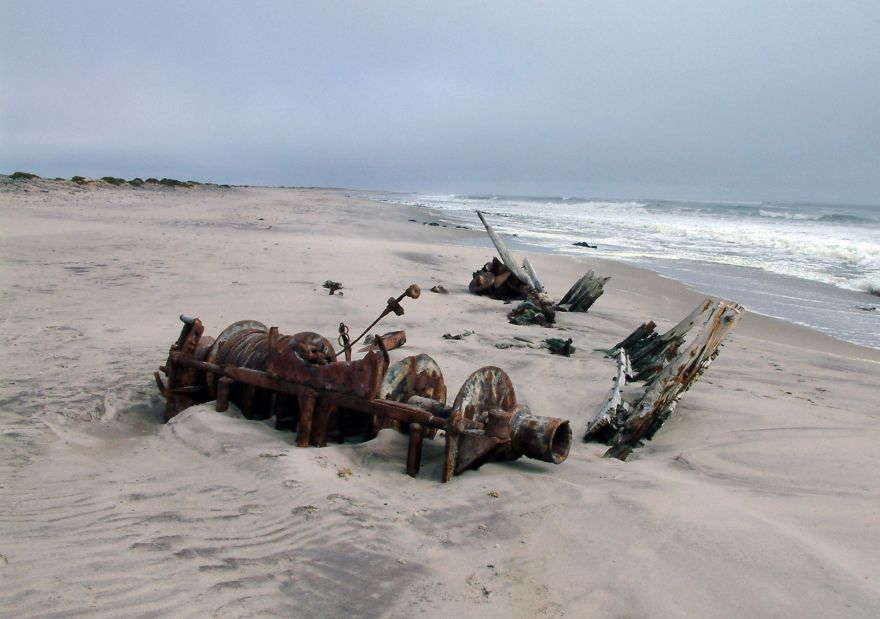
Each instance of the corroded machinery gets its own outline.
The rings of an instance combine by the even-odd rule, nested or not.
[[[446,388],[440,368],[431,357],[420,353],[391,364],[382,337],[374,340],[377,349],[356,360],[340,360],[330,340],[309,331],[287,336],[254,320],[233,323],[214,338],[204,336],[201,320],[181,315],[184,324],[178,339],[171,347],[166,364],[154,376],[166,402],[166,421],[193,404],[216,400],[217,411],[227,410],[229,400],[236,403],[247,418],[275,418],[277,428],[296,430],[296,445],[323,447],[330,440],[343,441],[356,435],[367,441],[383,428],[394,428],[409,435],[406,472],[415,477],[420,469],[423,440],[443,431],[445,446],[440,480],[447,482],[455,475],[491,460],[527,457],[558,464],[567,457],[573,437],[568,420],[532,415],[527,407],[517,403],[513,385],[504,370],[490,366],[477,370],[466,380],[450,406],[446,402]],[[344,349],[347,359],[351,349],[346,339]]]

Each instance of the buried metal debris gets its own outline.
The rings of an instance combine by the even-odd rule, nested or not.
[[[610,446],[604,456],[625,460],[634,448],[643,440],[649,440],[672,413],[683,394],[700,376],[717,356],[723,340],[736,325],[742,316],[743,308],[735,303],[706,299],[678,324],[663,335],[656,334],[654,322],[644,323],[626,338],[611,349],[602,352],[617,359],[618,369],[607,401],[587,427],[584,441],[598,441]],[[644,390],[635,394],[624,394],[624,388],[628,382],[645,381]]]
[[[426,354],[411,356],[391,364],[382,337],[375,339],[376,350],[355,361],[341,361],[329,340],[311,331],[286,336],[256,321],[241,321],[227,327],[215,338],[203,337],[204,327],[198,318],[180,316],[184,324],[178,339],[171,347],[166,364],[159,369],[167,376],[165,382],[157,371],[154,378],[166,401],[166,421],[193,404],[216,400],[216,410],[225,411],[230,401],[237,403],[246,418],[265,419],[274,415],[277,428],[296,429],[296,445],[324,447],[329,440],[342,441],[355,435],[369,441],[382,428],[394,428],[409,434],[406,473],[414,477],[419,473],[424,438],[433,439],[439,429],[444,432],[445,449],[441,469],[442,482],[492,459],[511,460],[524,456],[557,464],[567,459],[572,435],[568,420],[532,415],[528,408],[518,403],[511,380],[501,368],[489,366],[478,369],[467,379],[450,406],[446,401],[446,386],[438,364]],[[402,297],[389,300],[389,307],[399,302]]]

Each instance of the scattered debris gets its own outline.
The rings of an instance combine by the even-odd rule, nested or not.
[[[365,346],[357,352],[366,352],[375,351],[383,349],[387,351],[393,350],[402,347],[406,342],[406,335],[404,330],[400,330],[387,333],[380,336],[371,335],[367,335],[364,340]]]
[[[406,297],[413,299],[419,299],[421,291],[419,286],[415,284],[411,284],[406,290],[395,298],[392,297],[387,300],[386,307],[374,321],[365,329],[361,333],[358,337],[351,341],[348,335],[348,327],[341,323],[339,327],[340,336],[339,340],[343,348],[337,355],[344,353],[347,361],[351,361],[351,348],[359,341],[383,318],[392,312],[398,316],[404,315],[405,311],[400,302]],[[381,339],[375,342],[377,344],[384,343]]]
[[[553,354],[561,355],[569,358],[573,352],[574,353],[576,349],[572,344],[573,340],[570,338],[566,340],[563,340],[559,338],[547,338],[545,342],[552,355]]]
[[[587,248],[593,249],[597,249],[598,247],[597,245],[582,241],[578,241],[580,242],[575,242],[571,245]]]
[[[530,287],[539,292],[543,292],[544,288],[538,279],[528,259],[524,259],[522,267],[519,266],[513,258],[503,241],[485,219],[481,212],[477,211],[478,216],[495,246],[504,265],[518,279],[526,284]]]
[[[492,490],[487,493],[488,495],[489,496],[493,498],[498,498],[500,497],[500,493],[499,492],[495,490]]]
[[[308,505],[303,505],[293,508],[291,511],[292,514],[303,514],[307,520],[312,520],[316,518],[319,508],[316,506],[310,504]]]
[[[558,304],[546,293],[533,267],[527,257],[519,267],[500,237],[486,220],[483,214],[477,210],[478,215],[497,250],[502,260],[495,258],[473,274],[469,287],[471,293],[488,296],[501,300],[522,299],[526,301],[507,316],[514,324],[528,324],[549,325],[555,323],[555,310],[574,312],[586,312],[604,292],[604,285],[610,278],[596,276],[592,270],[588,272],[574,284]]]
[[[863,311],[871,312],[880,311],[880,306],[873,305],[867,305],[865,306],[858,306],[858,310],[859,309]]]
[[[533,325],[548,326],[555,323],[556,306],[555,302],[549,295],[531,290],[527,296],[526,300],[508,313],[507,315],[509,322],[519,325]]]
[[[576,282],[557,305],[557,309],[561,311],[574,312],[586,312],[604,292],[604,285],[611,277],[597,277],[594,272],[590,270]]]
[[[330,280],[326,280],[323,284],[322,287],[329,290],[329,294],[332,295],[338,290],[342,289],[343,287],[341,283]]]
[[[347,467],[337,467],[337,476],[343,479],[347,479],[353,475],[351,468]]]
[[[491,262],[487,262],[481,269],[473,273],[472,280],[469,285],[469,291],[474,294],[485,296],[499,300],[524,299],[531,287],[515,275],[497,258],[493,258]]]
[[[493,459],[511,460],[524,456],[557,464],[567,459],[572,435],[568,420],[532,415],[527,407],[518,403],[509,376],[498,367],[488,366],[475,371],[463,384],[451,405],[446,404],[446,386],[438,364],[427,355],[410,356],[392,365],[378,338],[379,348],[354,361],[339,361],[330,340],[310,331],[286,336],[253,320],[234,323],[214,338],[202,336],[204,329],[200,319],[181,315],[183,326],[178,340],[171,346],[166,364],[154,376],[159,390],[166,399],[166,421],[193,404],[216,400],[216,410],[223,412],[233,400],[248,419],[265,419],[275,415],[276,429],[295,428],[297,447],[326,446],[328,439],[341,440],[358,435],[369,441],[382,428],[394,428],[409,433],[406,473],[415,477],[420,470],[423,439],[433,439],[441,429],[445,445],[440,481],[447,482],[454,476]],[[389,300],[384,315],[398,306],[405,293]]]
[[[583,441],[597,440],[610,446],[604,456],[625,460],[634,448],[644,440],[649,440],[672,413],[683,394],[697,380],[718,354],[723,339],[735,327],[742,315],[743,308],[735,303],[706,299],[678,324],[663,335],[657,335],[654,322],[644,323],[630,335],[611,349],[603,352],[608,356],[617,358],[618,369],[609,398],[588,426]],[[644,392],[624,395],[623,390],[628,382],[645,381]]]
[[[447,290],[444,286],[440,285],[434,285],[430,290],[431,292],[441,294],[448,294]]]
[[[469,336],[474,334],[476,332],[469,330],[467,330],[460,333],[456,334],[447,333],[443,335],[443,339],[450,340],[461,340]]]
[[[540,346],[535,346],[534,344],[517,341],[502,341],[494,344],[494,347],[498,349],[503,350],[514,348],[540,348]]]

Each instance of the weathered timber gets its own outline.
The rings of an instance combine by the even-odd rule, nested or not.
[[[517,263],[501,238],[486,220],[480,211],[476,211],[478,216],[485,227],[489,236],[496,248],[503,263],[516,277],[536,290],[544,290],[541,284],[537,277],[533,278],[526,269],[522,267]],[[534,271],[529,264],[528,268],[534,275]]]
[[[534,324],[545,325],[555,323],[555,311],[586,312],[604,292],[604,284],[611,278],[607,277],[599,277],[591,270],[577,281],[558,304],[546,292],[528,258],[524,258],[520,267],[501,238],[487,221],[482,212],[476,211],[489,236],[499,253],[501,260],[495,258],[474,274],[468,290],[474,294],[485,295],[500,299],[521,298],[526,301],[507,316],[514,324]],[[533,293],[541,295],[539,303],[535,301]],[[548,312],[545,307],[552,304],[552,310]]]
[[[531,263],[528,258],[523,258],[523,268],[530,278],[533,286],[536,291],[540,293],[545,291]]]
[[[610,446],[605,456],[625,460],[634,448],[644,440],[650,440],[675,409],[679,400],[718,355],[722,341],[736,325],[741,317],[743,310],[738,304],[707,299],[675,327],[662,336],[657,336],[653,331],[653,323],[644,324],[612,350],[618,360],[618,372],[608,400],[589,424],[583,440],[600,441]],[[643,393],[628,400],[623,391],[627,381],[647,381]],[[637,368],[628,350],[636,350],[642,365]]]
[[[604,292],[604,285],[611,277],[598,277],[591,269],[575,283],[564,296],[557,306],[560,311],[577,312],[586,312]]]
[[[606,401],[593,420],[589,422],[585,436],[597,441],[606,443],[612,439],[615,431],[620,427],[630,410],[630,405],[623,399],[622,392],[632,371],[628,355],[622,348],[617,354],[617,371],[611,391]]]
[[[627,351],[634,373],[632,378],[636,381],[647,381],[657,374],[670,360],[676,356],[689,331],[697,324],[705,324],[708,320],[711,313],[716,310],[715,302],[707,298],[679,323],[662,335],[658,335],[651,329],[647,329],[644,336],[635,338],[622,348]],[[640,331],[643,327],[639,327],[636,332]],[[631,340],[633,333],[627,340]]]
[[[516,277],[496,256],[491,261],[486,263],[480,270],[473,273],[473,278],[469,285],[469,291],[474,294],[501,300],[516,299],[524,299],[529,291],[533,290],[529,284]]]

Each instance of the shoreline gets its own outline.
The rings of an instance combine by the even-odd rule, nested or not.
[[[624,462],[603,458],[604,445],[581,443],[580,436],[611,388],[615,363],[594,350],[615,344],[648,318],[665,331],[705,296],[646,270],[617,263],[548,254],[528,254],[549,292],[559,296],[589,267],[612,276],[605,293],[586,314],[560,314],[555,329],[509,325],[508,305],[466,292],[471,273],[496,252],[457,242],[486,236],[483,232],[421,225],[428,213],[346,197],[351,191],[244,188],[138,192],[105,188],[94,191],[0,192],[5,225],[0,231],[1,299],[11,310],[0,323],[0,473],[1,607],[18,617],[40,614],[172,615],[425,616],[690,616],[735,617],[874,616],[880,607],[880,539],[873,535],[880,476],[875,447],[880,438],[876,405],[879,352],[749,312],[658,434]],[[538,414],[569,418],[575,437],[568,459],[558,466],[531,460],[491,463],[440,485],[441,440],[426,441],[419,477],[404,475],[408,437],[389,430],[368,442],[299,449],[292,434],[208,405],[190,409],[166,425],[153,376],[180,331],[179,313],[199,316],[212,337],[234,321],[254,318],[285,333],[313,330],[333,339],[340,321],[359,333],[395,295],[415,281],[423,290],[419,299],[405,301],[405,315],[385,318],[375,332],[405,329],[408,343],[390,353],[392,361],[423,352],[438,361],[451,401],[469,375],[480,366],[499,366],[511,377],[517,400]],[[518,337],[533,340],[572,337],[577,350],[570,359],[536,348],[498,348]],[[328,295],[321,282],[342,281],[344,295]],[[475,330],[460,341],[445,340],[443,333]],[[427,292],[436,283],[448,288],[446,295]]]
[[[605,265],[618,265],[644,272],[679,285],[696,295],[703,297],[708,296],[745,304],[734,295],[726,296],[701,291],[695,286],[674,276],[652,269],[648,264],[636,264],[626,261],[603,257],[590,256],[587,252],[580,255],[573,252],[557,251],[521,240],[519,237],[503,234],[512,251],[519,255],[530,256],[545,254],[568,258],[574,261],[592,262]],[[880,348],[843,339],[811,325],[796,322],[785,318],[764,313],[745,306],[748,315],[770,320],[794,329],[793,335],[801,329],[805,331],[798,339],[812,342],[811,346],[830,346],[845,345],[872,352],[863,358],[880,361]],[[414,213],[430,213],[429,220],[445,224],[454,229],[467,221],[445,211],[425,205],[393,204],[395,206],[413,209]],[[453,242],[468,247],[483,247],[491,250],[491,255],[495,255],[495,250],[484,229],[467,226],[471,234],[464,234],[462,229],[461,238]],[[808,285],[814,285],[817,283],[786,276]],[[774,330],[769,325],[761,328],[764,333],[770,333]],[[380,200],[370,201],[384,206],[392,203]],[[609,272],[615,270],[606,266],[605,270]],[[561,297],[563,291],[558,292],[557,296]],[[475,265],[475,269],[482,265]]]

